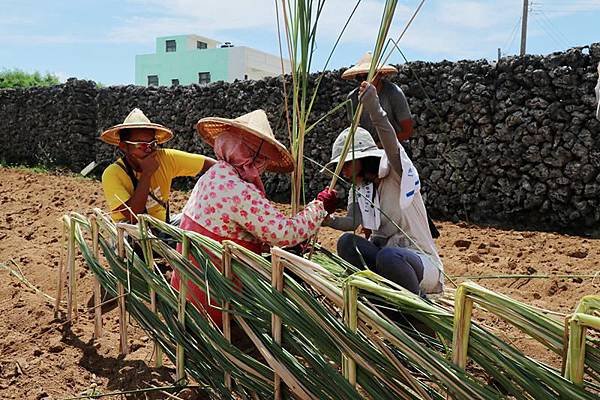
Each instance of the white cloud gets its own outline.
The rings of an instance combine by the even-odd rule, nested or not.
[[[255,32],[262,37],[272,35],[271,49],[277,48],[277,32],[274,1],[281,5],[281,0],[126,0],[128,10],[135,9],[135,13],[130,12],[103,22],[100,34],[87,36],[66,34],[39,35],[7,29],[1,39],[15,43],[24,44],[35,42],[45,44],[102,43],[152,45],[158,36],[193,33],[221,40],[231,40],[240,45],[256,45],[251,32]],[[495,54],[496,48],[507,46],[513,26],[518,37],[517,22],[521,14],[522,0],[428,0],[400,43],[401,49],[433,58],[475,58]],[[342,39],[338,52],[348,45],[358,48],[371,49],[377,35],[384,4],[384,0],[363,0]],[[319,54],[327,53],[346,21],[357,0],[327,0],[319,25],[318,36]],[[400,0],[389,35],[397,39],[420,0]],[[18,17],[0,17],[0,25],[15,25],[28,23],[27,19]],[[553,19],[553,9],[543,3],[533,2],[532,18],[545,7],[549,19]],[[566,2],[560,9],[562,13],[574,13],[579,10],[575,3]],[[578,3],[589,8],[600,9],[600,0],[582,0]],[[533,20],[531,34],[535,35],[539,29]]]
[[[9,42],[12,44],[26,45],[31,44],[42,44],[46,45],[59,44],[66,44],[89,43],[98,42],[98,39],[92,39],[83,37],[79,35],[41,35],[37,34],[33,35],[29,34],[10,34],[6,35],[0,35],[0,39],[5,42]]]
[[[214,38],[219,40],[225,31],[236,29],[240,30],[257,29],[275,29],[275,13],[272,0],[237,1],[233,5],[231,1],[215,0],[175,0],[166,2],[157,0],[129,0],[129,2],[135,4],[141,11],[139,15],[119,19],[117,26],[110,30],[107,35],[107,40],[112,42],[129,43],[152,43],[157,36],[192,33]]]
[[[540,13],[545,15],[549,18],[553,18],[565,16],[583,12],[592,12],[600,10],[600,0],[580,0],[576,1],[565,1],[560,3],[554,2],[547,3],[541,2],[532,2],[530,9],[532,13]]]
[[[27,17],[4,15],[5,16],[0,16],[0,26],[6,27],[11,25],[14,26],[30,25],[34,23],[34,19],[29,17]]]
[[[59,79],[59,81],[62,83],[66,82],[66,80],[74,76],[72,75],[74,74],[61,71],[57,71],[52,73]]]
[[[270,0],[238,1],[234,4],[221,0],[177,0],[166,2],[155,0],[129,0],[147,12],[151,12],[152,16],[126,18],[121,21],[120,26],[110,32],[110,39],[116,41],[130,41],[134,42],[147,41],[159,35],[187,32],[208,36],[234,30],[262,29],[277,32],[274,2]],[[343,37],[343,42],[374,42],[383,9],[383,2],[375,0],[363,0]],[[319,37],[329,40],[335,40],[350,14],[355,1],[341,0],[329,0],[325,4],[319,25]],[[412,9],[408,6],[399,4],[396,11],[396,18],[406,17]]]
[[[152,43],[156,37],[171,34],[194,33],[218,39],[229,36],[228,32],[236,30],[258,30],[276,33],[275,3],[271,0],[238,1],[208,0],[176,0],[165,2],[161,0],[128,0],[144,12],[144,16],[136,16],[122,19],[118,26],[109,31],[107,39],[113,42]],[[478,1],[465,0],[461,1],[431,1],[426,3],[400,44],[402,48],[434,56],[453,57],[477,57],[483,46],[493,49],[502,45],[520,13],[520,0]],[[363,0],[342,38],[341,44],[361,44],[370,49],[376,38],[383,9],[383,0]],[[327,0],[319,25],[318,37],[320,43],[332,43],[337,37],[356,2],[345,0]],[[398,3],[389,37],[397,38],[412,14],[418,1]]]
[[[507,15],[506,10],[510,10],[505,3],[516,3],[503,1],[495,2],[458,1],[441,3],[436,12],[436,19],[441,25],[449,27],[461,29],[480,29],[485,30],[503,23]]]

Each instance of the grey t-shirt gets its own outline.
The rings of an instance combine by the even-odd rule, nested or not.
[[[411,118],[409,106],[405,96],[401,89],[395,84],[385,79],[381,80],[382,87],[378,95],[381,106],[386,113],[389,121],[397,134],[401,130],[400,121]],[[369,131],[377,142],[378,136],[370,117],[366,111],[361,114],[360,126]],[[358,87],[348,94],[348,98],[352,101],[352,109],[349,109],[349,117],[351,118],[358,105]]]

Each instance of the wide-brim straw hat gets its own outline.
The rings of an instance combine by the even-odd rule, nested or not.
[[[274,172],[288,173],[294,171],[294,164],[293,159],[290,153],[283,144],[278,141],[274,136],[266,114],[264,110],[259,109],[243,115],[234,119],[215,117],[208,117],[200,119],[196,126],[199,135],[213,148],[215,140],[220,134],[229,131],[237,132],[241,135],[252,135],[264,141],[263,146],[271,146],[280,156],[276,159],[271,158],[267,160],[266,170]]]
[[[357,64],[346,70],[342,75],[342,79],[347,79],[345,80],[353,79],[355,76],[360,75],[368,74],[369,72],[372,60],[372,55],[370,52],[366,52],[361,58],[357,63]],[[386,75],[395,74],[398,72],[396,68],[387,64],[377,68],[377,73],[382,76]]]
[[[357,127],[353,138],[354,144],[346,155],[343,163],[353,160],[369,157],[376,157],[380,158],[385,154],[384,150],[378,148],[374,140],[369,132],[363,128]],[[340,162],[341,155],[346,139],[350,132],[350,128],[347,128],[340,133],[333,144],[331,160],[325,165],[321,172],[331,171],[336,168],[333,166]]]
[[[120,141],[120,131],[124,129],[132,129],[136,128],[153,129],[155,132],[155,138],[160,145],[170,140],[173,136],[172,131],[162,125],[150,122],[150,121],[139,108],[135,108],[128,114],[123,123],[114,126],[106,130],[101,134],[100,139],[105,142],[112,145],[119,145]]]

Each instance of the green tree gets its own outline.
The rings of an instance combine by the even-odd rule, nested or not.
[[[18,69],[14,69],[12,70],[6,70],[0,71],[0,89],[7,88],[14,88],[19,87],[24,88],[38,86],[52,86],[60,83],[60,82],[57,76],[53,74],[47,73],[43,75],[38,72],[28,73]]]

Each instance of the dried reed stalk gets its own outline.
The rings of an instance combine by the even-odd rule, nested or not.
[[[65,247],[67,247],[67,235],[68,223],[69,219],[68,215],[64,215],[60,221],[60,238],[59,242],[60,248],[60,258],[58,271],[57,286],[57,293],[54,311],[55,317],[59,316],[58,315],[61,299],[62,301],[62,293],[65,283],[65,279],[66,273],[65,269],[66,265],[65,260]]]
[[[229,241],[224,241],[223,246],[222,261],[223,273],[226,279],[231,280],[232,278],[232,266],[231,245]],[[229,301],[225,301],[223,305],[223,313],[222,317],[223,329],[223,334],[228,343],[231,343],[231,313],[230,315],[231,305]],[[231,391],[232,385],[232,378],[230,372],[225,372],[224,381],[227,388]]]
[[[284,281],[283,270],[283,265],[280,258],[275,254],[272,253],[272,258],[271,262],[272,270],[272,280],[271,280],[273,289],[281,293],[283,290]],[[282,326],[281,317],[273,312],[271,320],[272,336],[275,343],[281,345],[282,335]],[[278,400],[282,398],[282,394],[281,379],[279,375],[275,374],[274,379],[274,398]]]
[[[473,301],[468,296],[468,288],[460,284],[456,291],[455,298],[453,340],[453,362],[459,367],[463,369],[466,367],[467,357],[468,352],[469,334],[471,326],[471,320],[473,305]]]
[[[343,314],[345,323],[352,332],[356,332],[358,327],[358,320],[357,303],[358,289],[347,282],[344,287],[344,305]],[[343,356],[342,362],[344,375],[353,386],[356,386],[356,364],[351,354],[345,353]]]
[[[187,298],[188,280],[186,274],[180,274],[180,285],[178,299],[178,320],[184,332],[186,331],[186,312]],[[185,350],[183,344],[178,343],[176,351],[176,379],[179,384],[185,379]],[[190,242],[188,237],[185,234],[182,239],[182,256],[188,259],[190,252]]]
[[[94,276],[93,299],[94,297],[94,338],[99,339],[102,335],[103,324],[102,319],[101,300],[101,285],[97,276]],[[91,216],[89,219],[91,227],[92,241],[92,250],[95,257],[99,260],[99,232],[97,220],[95,216]]]
[[[119,329],[120,339],[119,352],[124,355],[129,353],[128,344],[128,332],[126,303],[125,292],[123,284],[119,281],[117,284],[117,288],[119,316]],[[124,228],[118,227],[117,230],[117,248],[118,256],[122,261],[126,261],[124,232]]]
[[[141,239],[141,245],[145,262],[148,269],[154,271],[156,267],[153,254],[151,240],[154,239],[150,236],[151,232],[148,228],[147,222],[144,216],[140,215],[138,218],[138,225]],[[163,364],[163,355],[161,347],[155,342],[153,344],[153,356],[155,364],[155,367],[160,368]],[[157,301],[156,292],[151,289],[150,292],[150,309],[155,313],[157,313]]]
[[[77,313],[77,284],[76,269],[75,230],[75,223],[69,219],[68,226],[69,235],[68,236],[67,259],[68,282],[67,301],[67,320],[72,321],[76,321],[78,316]]]
[[[600,309],[600,296],[594,295],[589,295],[582,298],[579,303],[574,314],[566,319],[566,328],[568,325],[569,332],[565,331],[565,338],[568,338],[567,350],[563,361],[565,378],[570,380],[574,383],[580,385],[583,383],[586,354],[587,340],[586,333],[588,328],[600,330],[600,318],[592,314]]]

